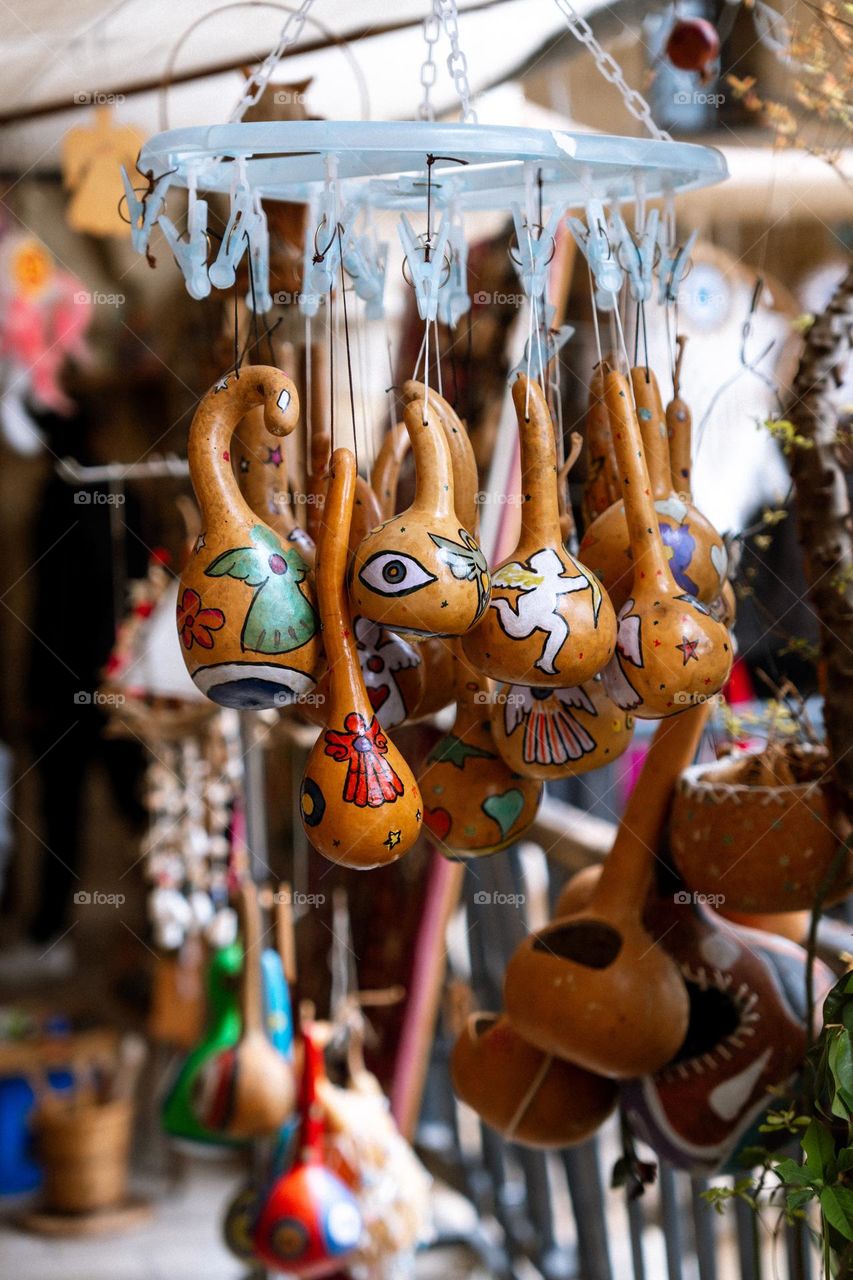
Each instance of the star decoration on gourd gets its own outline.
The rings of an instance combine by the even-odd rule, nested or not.
[[[699,643],[698,639],[691,640],[688,636],[683,636],[682,643],[674,647],[683,653],[683,666],[686,666],[689,660],[692,659],[698,662],[699,658],[696,652]]]

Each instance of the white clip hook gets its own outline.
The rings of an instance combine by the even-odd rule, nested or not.
[[[586,201],[586,224],[579,218],[572,216],[568,218],[569,228],[575,240],[588,262],[596,284],[596,305],[603,310],[610,310],[615,306],[616,296],[621,288],[623,280],[623,273],[614,253],[608,233],[608,221],[601,199],[591,196]]]
[[[128,214],[131,230],[131,241],[134,249],[141,254],[147,253],[151,232],[162,211],[167,189],[171,185],[172,171],[167,172],[153,182],[140,199],[134,189],[129,176],[124,165],[121,165],[121,174],[127,202]]]
[[[414,288],[420,319],[429,322],[437,320],[439,291],[444,283],[442,275],[446,267],[445,254],[449,237],[450,226],[448,214],[445,209],[432,245],[427,244],[423,237],[417,237],[406,215],[402,214],[397,227]]]
[[[544,381],[546,371],[548,366],[574,334],[575,328],[567,323],[554,330],[551,327],[555,314],[555,307],[551,305],[541,305],[541,319],[537,327],[533,329],[525,343],[522,358],[510,372],[507,381],[511,386],[520,372],[534,380]]]
[[[237,177],[232,187],[230,212],[224,235],[216,257],[209,269],[210,282],[216,287],[222,289],[231,287],[235,282],[237,266],[250,243],[250,233],[256,219],[255,200],[246,177],[245,160],[240,159]]]
[[[356,237],[354,229],[359,207],[353,202],[345,208],[342,219],[343,223],[341,260],[345,270],[353,282],[356,295],[366,303],[366,319],[381,319],[384,314],[384,294],[386,281],[388,242],[378,242],[371,231],[365,231]]]
[[[547,284],[547,270],[555,251],[557,230],[565,212],[565,205],[554,206],[545,226],[540,229],[538,236],[534,235],[529,212],[524,217],[518,204],[512,204],[511,211],[515,227],[518,258],[511,257],[525,293],[529,300],[533,301],[544,297]]]
[[[255,194],[253,216],[251,224],[247,231],[249,239],[250,267],[251,271],[249,291],[246,296],[246,305],[257,314],[266,314],[274,304],[269,289],[269,236],[267,219],[259,192]]]
[[[208,210],[207,202],[197,197],[197,177],[193,172],[188,179],[187,229],[185,239],[181,237],[171,219],[163,213],[159,218],[159,225],[184,278],[189,295],[197,300],[207,297],[212,290],[207,268],[208,242],[207,230]]]
[[[454,330],[463,316],[469,312],[471,307],[471,300],[468,290],[467,267],[468,250],[463,221],[458,209],[452,208],[450,215],[450,225],[448,239],[450,254],[450,273],[447,283],[441,290],[439,296],[438,316],[442,324]]]
[[[651,298],[653,290],[653,271],[657,246],[657,234],[659,218],[659,212],[656,208],[651,211],[646,219],[638,219],[636,233],[632,235],[619,211],[614,211],[612,222],[618,246],[618,259],[626,274],[631,295],[636,302],[646,302]]]
[[[660,304],[677,302],[679,289],[690,264],[692,252],[698,237],[698,229],[692,232],[683,246],[678,246],[677,239],[674,202],[671,195],[666,202],[664,216],[660,221],[658,229],[658,243],[660,250],[658,269],[658,300]]]

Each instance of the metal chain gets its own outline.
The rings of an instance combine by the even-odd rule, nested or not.
[[[462,123],[476,124],[478,120],[477,113],[471,103],[471,92],[468,77],[467,59],[459,44],[458,25],[458,13],[456,0],[435,0],[435,7],[451,46],[451,52],[447,60],[447,67],[453,79],[455,88],[462,108]]]
[[[246,81],[240,98],[231,113],[229,122],[236,123],[241,121],[246,110],[258,102],[285,51],[298,41],[308,14],[316,0],[302,0],[300,7],[289,14],[282,28],[277,44],[256,70]]]
[[[619,91],[626,108],[632,116],[644,125],[653,138],[663,141],[672,141],[671,135],[656,124],[652,116],[650,105],[639,91],[630,88],[625,80],[622,69],[612,56],[603,49],[586,19],[579,15],[568,0],[554,0],[563,15],[569,30],[590,52],[601,75]]]
[[[437,1],[433,0],[433,10],[423,19],[423,38],[426,45],[426,55],[420,71],[420,82],[423,87],[423,97],[418,111],[419,119],[430,121],[434,120],[434,112],[431,100],[431,90],[436,83],[437,67],[435,60],[435,46],[438,40],[441,28],[437,8]]]

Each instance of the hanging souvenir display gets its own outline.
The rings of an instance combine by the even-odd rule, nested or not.
[[[190,429],[189,452],[190,471],[202,515],[203,528],[191,559],[182,571],[177,623],[187,669],[200,690],[219,704],[246,709],[287,705],[311,688],[320,657],[318,620],[311,594],[308,567],[296,547],[287,547],[249,507],[240,494],[231,467],[231,443],[235,428],[252,407],[263,406],[269,434],[280,437],[292,430],[299,416],[299,404],[294,383],[277,369],[257,366],[224,376],[201,400]]]
[[[405,405],[404,418],[416,464],[416,493],[410,507],[369,534],[356,551],[351,571],[350,593],[354,610],[406,636],[458,636],[470,629],[483,614],[489,599],[490,580],[485,559],[473,534],[459,524],[455,509],[453,476],[450,452],[435,409],[421,398]]]
[[[643,910],[652,875],[655,850],[662,834],[674,780],[695,752],[708,711],[704,705],[659,724],[640,775],[623,814],[613,846],[588,904],[571,917],[559,919],[530,936],[512,955],[506,972],[504,993],[507,1016],[515,1030],[533,1045],[599,1074],[625,1078],[656,1071],[674,1058],[686,1034],[689,1016],[688,994],[678,967],[643,926]]]
[[[627,378],[611,370],[605,377],[606,397],[625,494],[625,508],[633,557],[632,593],[619,612],[616,654],[605,673],[605,687],[616,703],[640,718],[657,718],[677,713],[697,699],[706,699],[719,691],[731,668],[732,656],[731,643],[726,628],[712,617],[707,609],[679,586],[672,574],[657,522],[641,436]]]
[[[443,853],[454,858],[471,858],[494,853],[517,841],[535,817],[542,791],[541,783],[514,771],[497,753],[489,714],[491,697],[488,680],[473,667],[457,642],[453,647],[453,688],[458,704],[453,728],[431,751],[418,778],[424,807],[424,822]]]
[[[468,1019],[455,1044],[451,1062],[452,1083],[457,1097],[475,1110],[482,1120],[508,1141],[533,1148],[563,1148],[576,1145],[589,1139],[613,1111],[617,1100],[617,1083],[538,1049],[525,1042],[503,1015],[475,1012]]]
[[[84,363],[90,358],[85,336],[91,320],[91,295],[70,273],[59,270],[46,246],[30,234],[6,231],[0,239],[0,376],[3,392],[0,402],[0,422],[9,445],[22,454],[38,453],[44,440],[26,405],[66,416],[75,408],[61,386],[61,372],[68,358]]]
[[[827,750],[819,745],[770,743],[763,751],[740,752],[710,763],[691,766],[680,778],[674,796],[670,832],[674,861],[686,884],[697,893],[720,896],[730,910],[749,913],[790,911],[811,908],[820,889],[829,891],[829,901],[843,897],[851,886],[851,866],[838,866],[834,885],[825,883],[843,835],[836,829],[824,785],[828,764]]]
[[[196,1116],[205,1127],[235,1138],[251,1138],[272,1135],[279,1130],[291,1112],[295,1098],[292,1066],[282,1052],[272,1045],[265,1022],[263,1000],[260,916],[256,889],[248,882],[241,889],[241,913],[243,952],[240,997],[241,1028],[239,1038],[232,1047],[223,1047],[203,1063],[196,1078],[192,1104]]]
[[[356,468],[354,455],[347,449],[338,449],[333,456],[329,486],[324,505],[317,559],[317,590],[329,675],[328,701],[323,706],[325,728],[311,750],[302,780],[300,801],[302,822],[309,842],[328,859],[354,868],[367,869],[398,860],[418,838],[423,816],[419,789],[408,766],[380,726],[361,673],[345,581],[348,539],[354,501]]]
[[[477,669],[495,679],[525,686],[574,687],[597,675],[612,657],[616,631],[614,610],[596,577],[566,551],[560,533],[554,429],[542,390],[521,373],[512,387],[521,443],[522,525],[518,543],[513,554],[494,570],[490,602],[481,622],[462,640],[466,656]]]
[[[636,368],[631,370],[631,382],[657,522],[671,574],[682,591],[707,605],[717,599],[725,582],[726,552],[721,538],[701,513],[681,496],[686,482],[682,477],[681,490],[674,492],[665,416],[655,375],[651,370]],[[579,549],[610,594],[615,608],[620,609],[630,593],[633,579],[633,548],[629,540],[624,501],[619,500],[587,528]]]

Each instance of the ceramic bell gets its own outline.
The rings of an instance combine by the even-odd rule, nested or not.
[[[369,701],[381,727],[385,730],[394,728],[416,715],[424,694],[426,674],[422,645],[413,645],[380,624],[356,614],[352,619],[352,630],[362,677]],[[381,519],[378,503],[370,485],[357,475],[354,506],[348,545],[352,550]],[[330,676],[327,668],[319,678],[313,692],[305,701],[303,709],[307,719],[318,724],[325,724],[325,709],[330,689]]]
[[[671,572],[652,499],[648,471],[629,384],[623,375],[609,370],[605,377],[606,396],[622,478],[633,565],[631,595],[619,611],[616,655],[604,674],[606,689],[617,705],[639,717],[652,719],[675,714],[699,700],[706,700],[718,692],[730,672],[732,657],[731,642],[726,628],[712,617],[708,610],[677,584]]]
[[[593,1135],[614,1109],[618,1093],[615,1082],[540,1051],[524,1041],[503,1016],[479,1012],[470,1016],[455,1044],[451,1060],[451,1077],[456,1096],[474,1109],[483,1121],[509,1141],[534,1148],[564,1148],[581,1143]]]
[[[555,439],[553,426],[541,388],[521,374],[512,387],[521,443],[522,520],[519,541],[513,554],[496,569],[492,577],[492,595],[481,621],[462,641],[468,659],[478,669],[495,680],[531,686],[574,687],[594,677],[612,657],[615,635],[615,618],[611,604],[596,577],[565,550],[560,533]]]
[[[265,423],[263,408],[259,407],[250,411],[239,424],[232,440],[232,462],[240,491],[249,506],[284,542],[297,548],[309,566],[313,565],[315,549],[313,540],[296,520],[296,507],[288,487],[287,464],[282,439],[269,436]]]
[[[231,467],[231,442],[235,428],[251,409],[262,405],[267,432],[280,438],[294,428],[300,410],[294,384],[277,369],[254,366],[223,378],[202,398],[191,426],[189,442],[190,472],[202,515],[203,530],[182,573],[177,610],[177,625],[186,667],[201,692],[222,705],[248,709],[287,705],[311,688],[320,657],[319,622],[312,597],[307,565],[296,548],[285,544],[241,497]]]
[[[587,905],[571,916],[557,920],[527,938],[511,957],[506,973],[504,991],[506,1012],[516,1032],[535,1046],[601,1075],[626,1078],[659,1070],[677,1054],[688,1027],[689,1005],[686,987],[677,967],[643,926],[642,914],[651,879],[655,850],[662,834],[674,781],[695,751],[708,711],[699,706],[658,726],[639,778],[626,806],[613,847]]]
[[[437,414],[421,400],[413,400],[403,411],[416,462],[416,488],[414,501],[408,509],[371,532],[356,551],[351,571],[350,595],[354,611],[406,636],[458,636],[469,630],[482,615],[489,598],[489,575],[486,561],[473,534],[460,525],[455,512],[453,479],[450,453]]]
[[[678,964],[690,997],[690,1018],[687,1035],[675,1059],[658,1073],[623,1085],[622,1104],[631,1128],[666,1161],[697,1176],[739,1171],[737,1153],[746,1146],[766,1142],[766,1135],[758,1132],[760,1123],[794,1084],[806,1051],[806,953],[800,946],[774,936],[726,924],[684,890],[676,877],[663,874],[660,894],[652,897],[645,916],[646,926]],[[818,959],[814,977],[815,1005],[818,1009],[835,979]]]
[[[518,774],[546,781],[589,772],[615,760],[625,751],[633,737],[634,717],[618,707],[607,694],[600,676],[581,686],[566,689],[508,685],[500,686],[494,693],[491,711],[492,731],[496,748],[504,761]]]
[[[367,869],[398,860],[418,838],[422,820],[421,796],[410,769],[381,728],[362,677],[345,583],[348,538],[355,493],[356,465],[352,452],[339,448],[334,454],[318,544],[316,577],[320,613],[330,678],[328,700],[324,705],[326,727],[310,751],[301,786],[301,817],[309,843],[330,860],[356,869]]]
[[[490,717],[490,695],[488,681],[470,665],[457,642],[454,654],[455,671],[453,685],[457,699],[457,713],[453,728],[432,750],[418,778],[424,807],[424,823],[443,853],[453,858],[472,858],[494,853],[517,841],[535,817],[542,791],[542,783],[520,775],[502,760],[495,747]]]
[[[791,911],[811,908],[831,868],[840,841],[833,827],[826,792],[820,783],[828,767],[825,749],[799,745],[780,755],[771,749],[764,753],[744,752],[685,770],[676,788],[669,830],[674,861],[690,890],[720,897],[728,910],[750,913]],[[830,900],[845,896],[853,877],[853,865],[839,868],[837,882],[830,894]]]
[[[656,519],[671,572],[680,590],[708,605],[719,596],[726,578],[727,558],[722,539],[710,523],[684,496],[684,489],[673,491],[666,423],[657,382],[651,369],[634,368],[630,374]],[[632,585],[634,550],[629,534],[624,503],[621,499],[588,526],[580,545],[580,552],[610,594],[616,609],[620,609],[630,594]],[[624,434],[617,418],[612,425],[615,443]]]

